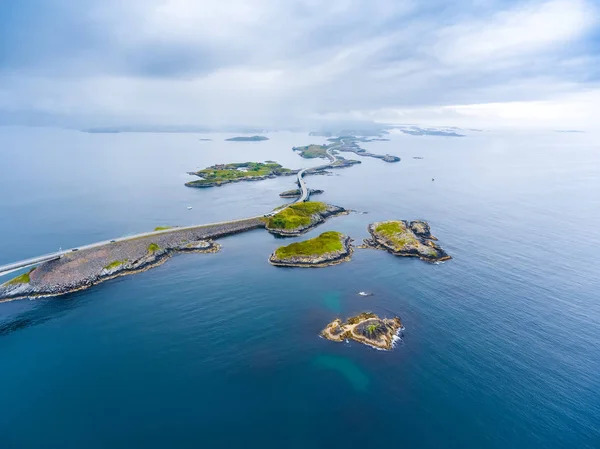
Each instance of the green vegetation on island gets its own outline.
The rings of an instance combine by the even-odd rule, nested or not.
[[[171,226],[158,226],[153,230],[156,231],[162,231],[174,228]]]
[[[397,256],[407,256],[418,257],[424,260],[432,262],[448,260],[452,258],[440,246],[435,243],[437,239],[431,235],[429,224],[421,220],[412,221],[398,220],[379,222],[369,225],[368,230],[373,238],[364,240],[364,246],[385,250]]]
[[[323,267],[338,264],[350,260],[352,252],[351,239],[348,237],[336,231],[330,231],[321,234],[317,237],[278,248],[269,258],[270,263],[277,266],[298,267]]]
[[[263,163],[256,162],[233,163],[216,165],[194,172],[190,172],[189,174],[201,177],[202,179],[186,183],[186,186],[193,187],[206,187],[219,186],[224,184],[246,180],[256,180],[279,176],[294,174],[295,172],[272,161]]]
[[[267,227],[273,229],[290,230],[310,225],[312,215],[318,214],[327,210],[327,204],[320,202],[303,202],[301,203],[293,204],[280,212],[269,218],[267,222]]]
[[[375,226],[375,232],[385,236],[389,241],[393,243],[396,250],[400,250],[407,245],[416,245],[419,243],[414,233],[410,231],[405,223],[401,221],[388,221],[380,223]]]
[[[248,136],[242,136],[225,139],[227,141],[243,142],[244,141],[265,141],[270,139],[264,136],[253,135],[255,136],[246,137]]]
[[[301,157],[309,159],[314,158],[323,158],[330,159],[327,153],[328,145],[319,145],[311,144],[311,145],[300,147],[293,147],[293,151],[298,151]]]
[[[158,251],[160,251],[160,247],[155,243],[151,243],[148,247],[147,251],[152,254]]]
[[[127,262],[127,260],[117,260],[113,261],[104,267],[104,269],[109,271],[114,269],[115,268],[119,267]]]
[[[330,231],[321,234],[319,236],[305,241],[293,243],[289,245],[278,248],[275,252],[275,255],[280,258],[287,258],[295,256],[317,256],[336,251],[341,251],[343,248],[342,239],[343,235],[341,233],[334,231]]]
[[[273,234],[281,236],[296,236],[302,234],[324,222],[328,218],[349,213],[346,210],[340,207],[319,202],[314,202],[310,201],[297,203],[287,206],[274,215],[265,217],[264,220],[268,231]]]
[[[4,285],[9,286],[13,285],[12,286],[20,284],[29,284],[31,279],[30,278],[30,274],[36,269],[34,268],[33,268],[27,272],[20,275],[10,280],[3,284]]]

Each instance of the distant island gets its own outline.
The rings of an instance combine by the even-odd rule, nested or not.
[[[367,247],[386,250],[392,254],[398,256],[418,257],[423,260],[431,262],[444,261],[452,258],[439,246],[434,242],[438,239],[431,235],[429,224],[425,221],[419,220],[409,222],[404,220],[377,222],[369,225],[368,230],[373,238],[365,239],[362,247]]]
[[[264,136],[262,136],[255,135],[249,137],[245,136],[241,136],[225,139],[225,141],[243,142],[252,141],[252,142],[257,141],[264,141],[269,140],[269,138]]]
[[[342,342],[349,339],[383,350],[390,350],[394,347],[394,342],[399,338],[399,334],[404,328],[399,317],[395,317],[392,319],[379,318],[376,314],[368,312],[364,312],[356,316],[349,318],[344,324],[340,319],[336,319],[327,325],[325,329],[320,333],[322,337],[335,342]]]
[[[292,204],[279,212],[269,217],[266,222],[266,227],[269,232],[276,235],[284,237],[289,236],[297,236],[305,233],[332,217],[350,213],[344,208],[319,202],[314,202],[310,201]]]
[[[234,182],[247,181],[256,181],[279,176],[295,175],[299,170],[290,170],[273,161],[267,161],[263,163],[253,162],[222,164],[215,165],[195,172],[189,172],[188,174],[197,176],[203,179],[192,181],[185,183],[186,186],[191,187],[202,188],[220,186]]]
[[[278,248],[269,258],[269,262],[273,265],[287,267],[324,267],[341,263],[350,260],[352,252],[351,238],[344,235],[338,232],[331,231],[323,233],[315,238],[300,242],[293,243],[289,245]]]

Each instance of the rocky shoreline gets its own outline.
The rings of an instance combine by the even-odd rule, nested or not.
[[[340,234],[339,237],[342,249],[329,252],[322,254],[298,255],[294,255],[287,257],[283,257],[278,254],[278,250],[272,253],[269,259],[269,263],[275,266],[286,267],[320,268],[339,264],[345,262],[350,261],[353,252],[352,241],[350,237]]]
[[[388,350],[393,349],[395,341],[399,338],[399,334],[404,328],[399,317],[395,317],[391,319],[380,318],[373,313],[368,312],[364,312],[356,316],[350,318],[345,322],[338,318],[331,322],[326,327],[320,334],[325,339],[336,342],[342,342],[350,339],[377,349]]]
[[[212,239],[264,227],[264,221],[257,219],[248,219],[223,224],[200,226],[189,229],[176,229],[158,232],[154,235],[111,243],[95,248],[66,253],[62,258],[41,264],[30,272],[27,282],[19,282],[15,279],[0,285],[0,302],[26,298],[57,296],[86,289],[98,284],[117,277],[133,274],[148,270],[165,262],[174,254],[187,252],[212,253],[219,251],[221,246]]]
[[[360,248],[367,248],[382,249],[396,256],[409,257],[416,257],[429,262],[440,262],[452,259],[436,242],[438,239],[431,234],[429,224],[425,221],[419,220],[413,221],[399,220],[397,221],[390,221],[373,223],[368,226],[368,230],[371,235],[371,239],[364,239],[363,244]]]

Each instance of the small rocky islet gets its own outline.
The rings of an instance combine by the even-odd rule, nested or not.
[[[431,233],[429,224],[425,221],[421,220],[410,221],[402,220],[391,220],[393,221],[376,222],[369,225],[368,230],[371,235],[371,239],[365,239],[361,247],[368,248],[383,249],[396,256],[411,257],[416,257],[429,262],[438,262],[448,260],[452,258],[436,243],[437,239]]]
[[[352,251],[351,238],[335,231],[328,231],[314,238],[300,242],[296,242],[279,248],[270,255],[269,261],[272,265],[286,267],[324,267],[341,263],[351,260]]]
[[[291,190],[285,191],[279,194],[280,197],[285,198],[296,198],[300,197],[302,193],[300,189],[293,189]],[[308,189],[309,194],[310,196],[324,193],[324,191],[323,190],[315,189]]]
[[[399,317],[389,318],[379,318],[376,314],[369,312],[364,312],[350,318],[345,322],[338,318],[329,323],[319,334],[325,339],[336,342],[342,342],[346,340],[353,340],[358,342],[378,349],[387,350],[391,350],[400,333],[404,328]]]

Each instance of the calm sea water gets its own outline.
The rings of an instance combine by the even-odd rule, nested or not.
[[[323,201],[369,213],[335,218],[309,235],[336,229],[362,240],[369,222],[386,219],[426,219],[453,260],[436,266],[375,251],[356,251],[351,263],[323,269],[278,269],[267,264],[267,257],[282,241],[260,230],[222,239],[223,251],[213,255],[180,255],[154,270],[112,281],[67,297],[0,304],[0,448],[236,448],[320,448],[386,445],[425,448],[600,448],[600,147],[597,134],[481,132],[460,139],[395,135],[391,141],[363,144],[369,150],[402,156],[399,165],[363,158],[363,165],[308,179],[310,187],[324,189]],[[290,151],[292,146],[324,141],[304,134],[276,133],[263,143],[231,143],[214,134],[212,142],[200,142],[195,134],[88,134],[64,130],[4,128],[0,134],[0,263],[165,225],[187,225],[255,215],[281,204],[278,193],[293,186],[291,177],[204,190],[185,188],[186,172],[220,162],[274,159],[293,169],[309,164]],[[400,314],[406,327],[404,339],[393,352],[381,352],[355,343],[337,344],[318,338],[318,333],[332,318],[366,310],[385,315]],[[366,299],[355,295],[363,289],[376,294]]]

